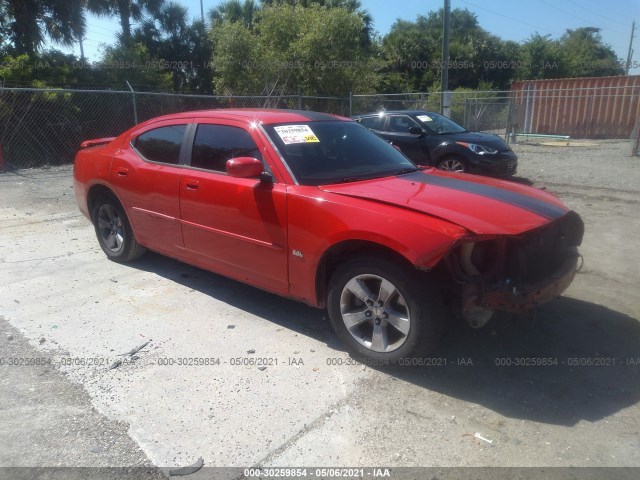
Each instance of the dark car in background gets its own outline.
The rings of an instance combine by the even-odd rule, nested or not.
[[[433,166],[443,170],[501,176],[515,175],[517,169],[517,157],[504,140],[496,135],[469,131],[448,118],[435,112],[419,111],[384,111],[380,112],[354,116],[353,119],[394,145],[417,164]]]

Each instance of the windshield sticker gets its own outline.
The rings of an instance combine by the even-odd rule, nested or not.
[[[420,115],[416,117],[423,122],[431,122],[432,120],[432,118],[426,115]]]
[[[277,126],[273,128],[286,145],[304,143],[319,143],[319,139],[317,137],[308,125],[288,125],[286,126]]]

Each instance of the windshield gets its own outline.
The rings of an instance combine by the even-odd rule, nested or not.
[[[432,112],[426,112],[416,115],[416,119],[430,130],[438,134],[445,134],[466,132],[466,129],[445,116]]]
[[[263,126],[265,130],[280,151],[297,181],[303,185],[320,185],[369,179],[417,171],[416,166],[406,157],[395,148],[362,126],[354,122],[338,121],[295,123]]]

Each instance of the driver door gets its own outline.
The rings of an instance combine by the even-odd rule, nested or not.
[[[424,143],[423,138],[420,134],[411,133],[408,131],[412,128],[424,129],[419,124],[408,115],[400,114],[392,114],[388,116],[384,134],[385,139],[400,147],[401,151],[416,163],[423,164],[427,164],[429,159],[429,155]]]
[[[223,124],[210,119],[196,119],[197,127],[193,130],[187,164],[180,179],[180,199],[181,219],[185,249],[197,256],[200,263],[213,270],[251,284],[282,294],[288,294],[286,199],[286,188],[284,184],[262,182],[257,178],[237,178],[227,175],[225,168],[227,160],[237,157],[254,157],[262,161],[262,140],[255,131],[251,132],[242,125],[227,121]]]

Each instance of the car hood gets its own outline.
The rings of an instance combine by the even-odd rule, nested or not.
[[[509,147],[503,139],[495,135],[476,132],[461,132],[463,133],[442,134],[437,136],[445,140],[453,142],[459,142],[472,143],[493,148],[499,151],[510,151]]]
[[[442,172],[434,169],[409,174],[349,183],[320,186],[321,191],[373,201],[437,217],[461,226],[477,234],[518,234],[541,226],[563,216],[569,211],[557,197],[541,190],[510,182],[464,174]]]

